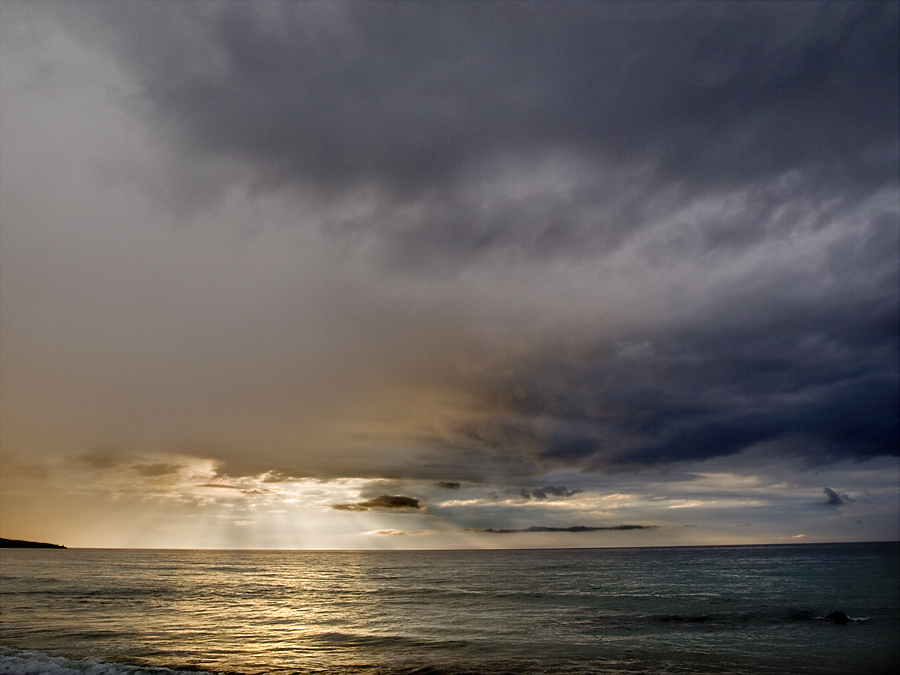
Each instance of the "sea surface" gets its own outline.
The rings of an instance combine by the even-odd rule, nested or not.
[[[0,673],[36,673],[110,675],[196,671],[234,674],[313,673],[365,675],[657,673],[894,674],[900,661],[900,544],[885,543],[671,548],[363,552],[40,549],[0,550]],[[853,619],[843,625],[821,618],[839,610]]]

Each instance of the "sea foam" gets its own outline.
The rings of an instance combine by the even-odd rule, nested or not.
[[[113,663],[104,663],[92,658],[80,660],[76,660],[53,656],[37,651],[21,651],[0,647],[0,674],[7,675],[210,675],[197,671],[174,670],[160,667],[144,667]]]

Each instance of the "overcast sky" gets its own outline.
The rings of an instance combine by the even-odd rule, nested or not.
[[[0,362],[1,536],[85,546],[321,548],[583,546],[881,540],[900,538],[900,2],[522,2],[0,2]]]

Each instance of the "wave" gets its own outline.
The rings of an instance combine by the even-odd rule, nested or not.
[[[472,643],[464,640],[445,640],[414,638],[397,635],[378,635],[332,631],[309,637],[309,641],[349,648],[360,647],[382,649],[427,649],[431,651],[458,650],[468,649],[472,647]]]
[[[554,666],[537,659],[493,659],[468,662],[424,662],[420,659],[400,659],[384,664],[341,662],[310,664],[306,666],[275,667],[256,663],[253,673],[271,673],[297,675],[552,675],[621,675],[634,672],[628,665],[613,661],[581,663],[575,662]],[[240,675],[236,672],[201,671],[166,667],[143,666],[101,661],[95,658],[73,659],[31,650],[17,650],[0,646],[0,674],[5,675]],[[332,634],[331,638],[345,637]]]
[[[207,672],[192,670],[180,670],[163,667],[150,667],[104,662],[91,658],[77,660],[58,656],[53,656],[37,651],[23,651],[0,647],[0,672],[4,675],[211,675]]]
[[[574,661],[551,664],[538,659],[504,659],[500,658],[463,662],[424,662],[420,659],[398,659],[391,663],[380,664],[343,662],[312,664],[306,666],[274,667],[257,662],[252,672],[259,674],[294,675],[623,675],[649,671],[645,668],[637,668],[635,662],[611,660]],[[16,650],[0,646],[0,674],[5,675],[239,675],[238,672],[203,671],[164,667],[143,666],[101,661],[94,658],[72,659],[36,651]],[[676,664],[659,663],[651,665],[649,672],[678,672]],[[760,670],[728,669],[730,675],[759,675]],[[720,671],[691,670],[698,673]]]

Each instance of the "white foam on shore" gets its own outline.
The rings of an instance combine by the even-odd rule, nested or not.
[[[207,672],[178,670],[156,667],[144,667],[102,662],[92,658],[76,660],[53,656],[37,651],[21,651],[0,647],[0,674],[5,675],[211,675]]]

